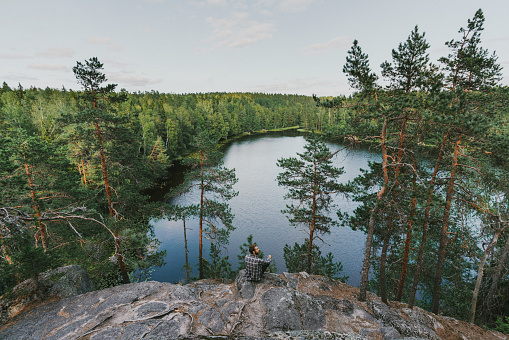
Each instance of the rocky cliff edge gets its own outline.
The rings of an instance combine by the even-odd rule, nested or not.
[[[392,339],[509,339],[506,335],[486,330],[471,324],[445,317],[434,315],[419,308],[409,309],[403,304],[397,303],[384,304],[375,294],[368,294],[368,302],[358,302],[358,288],[320,276],[311,276],[305,273],[291,274],[266,274],[261,282],[253,283],[245,281],[242,270],[234,283],[224,284],[205,279],[186,285],[155,282],[147,282],[124,285],[65,298],[23,310],[6,321],[0,328],[0,339],[89,339],[93,340],[118,339],[284,339]]]

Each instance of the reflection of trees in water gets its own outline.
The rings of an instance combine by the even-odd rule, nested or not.
[[[239,247],[250,233],[265,251],[271,254],[279,272],[287,271],[283,255],[284,244],[302,243],[302,235],[289,225],[285,216],[280,212],[284,207],[284,188],[278,187],[275,178],[280,169],[276,165],[276,159],[299,153],[305,143],[302,137],[283,136],[273,133],[268,133],[261,136],[250,135],[231,143],[224,156],[225,164],[228,168],[235,168],[239,181],[234,188],[239,191],[239,196],[229,202],[235,217],[234,224],[236,228],[229,237],[228,253],[233,260],[239,253]],[[173,282],[183,281],[186,274],[183,265],[185,265],[185,244],[187,241],[189,267],[197,267],[197,237],[198,219],[190,215],[186,220],[186,239],[184,241],[181,221],[155,222],[155,229],[171,259],[165,267],[154,271],[154,280]],[[365,238],[363,231],[353,231],[348,228],[338,227],[333,230],[322,250],[324,254],[332,252],[335,258],[342,262],[344,269],[343,274],[350,277],[349,284],[358,285],[361,260]],[[354,178],[360,172],[360,168],[366,168],[369,160],[379,159],[379,155],[363,147],[352,150],[344,150],[332,160],[336,166],[345,166],[345,173],[341,179],[343,183]],[[182,205],[189,205],[198,199],[199,192],[196,190],[190,195],[172,197],[170,202]],[[335,201],[342,211],[351,212],[359,204],[338,196]],[[342,148],[340,144],[326,143],[332,152]],[[192,280],[193,273],[191,269],[190,274]],[[203,250],[208,255],[208,249]],[[337,216],[334,212],[330,216]],[[238,265],[232,262],[233,267]]]

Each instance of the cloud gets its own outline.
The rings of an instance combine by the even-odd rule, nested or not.
[[[226,0],[207,0],[207,4],[214,6],[226,7],[228,4]]]
[[[144,33],[150,34],[154,31],[153,30],[150,26],[143,26],[145,27],[140,27],[139,30],[140,31]]]
[[[88,37],[87,40],[89,43],[96,44],[102,44],[107,45],[111,44],[111,39],[106,37]]]
[[[301,12],[306,10],[310,7],[314,0],[282,0],[278,7],[280,11],[287,12]]]
[[[506,37],[502,37],[494,39],[487,39],[486,42],[505,42],[509,41],[509,36],[504,36]]]
[[[13,72],[9,72],[5,74],[4,73],[3,78],[4,80],[9,83],[10,83],[12,79],[12,82],[18,83],[24,80],[31,82],[32,82],[39,79],[31,73],[30,75],[24,74],[25,73]]]
[[[274,16],[274,13],[272,11],[266,10],[261,10],[258,12],[262,15],[267,16]]]
[[[1,53],[0,53],[0,59],[13,59],[11,60],[26,59],[31,58],[31,57],[26,55],[20,54]]]
[[[29,69],[46,70],[54,71],[57,70],[69,70],[71,69],[67,66],[60,64],[48,64],[36,63],[32,63],[34,64],[29,64],[28,67]]]
[[[37,53],[38,56],[51,57],[49,58],[64,57],[70,57],[74,55],[75,51],[71,49],[64,47],[54,47],[41,52]]]
[[[333,49],[340,48],[348,47],[351,43],[350,39],[346,37],[337,37],[335,38],[323,43],[319,43],[313,44],[300,49],[307,54],[313,54],[326,52]]]
[[[104,65],[118,67],[116,68],[122,69],[126,69],[132,66],[131,64],[122,62],[117,60],[109,59],[105,59],[104,61]],[[126,72],[124,73],[130,73],[128,72],[124,71]]]
[[[294,79],[291,79],[286,82],[282,82],[269,84],[260,84],[252,87],[249,91],[267,93],[288,93],[286,94],[294,93],[310,95],[314,94],[325,95],[333,95],[337,90],[339,84],[335,81],[326,80],[315,78],[303,79],[298,78]]]
[[[124,46],[120,44],[113,43],[110,38],[106,37],[88,37],[86,41],[92,44],[103,45],[104,45],[115,51],[121,50],[125,47]]]
[[[153,79],[142,76],[133,75],[129,75],[117,73],[118,74],[113,74],[108,77],[110,81],[115,82],[113,83],[118,83],[121,88],[127,85],[141,87],[143,87],[154,84],[161,83],[164,79],[160,78]]]
[[[272,7],[276,2],[276,0],[258,0],[257,5],[260,7]]]
[[[214,47],[241,47],[249,45],[268,39],[272,37],[271,32],[274,25],[271,23],[265,23],[254,20],[249,20],[249,14],[245,12],[240,13],[238,12],[232,14],[230,17],[217,19],[212,17],[206,19],[207,23],[214,27],[211,40],[216,42]]]
[[[114,51],[119,51],[124,49],[124,46],[120,44],[111,44],[110,43],[109,48]]]

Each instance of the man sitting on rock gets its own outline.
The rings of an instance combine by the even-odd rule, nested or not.
[[[246,270],[246,279],[249,281],[259,281],[266,269],[271,263],[271,255],[268,255],[266,259],[262,259],[258,257],[260,251],[256,243],[249,246],[249,254],[245,256]]]

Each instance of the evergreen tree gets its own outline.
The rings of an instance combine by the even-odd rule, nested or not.
[[[78,150],[78,158],[87,159],[88,163],[81,167],[80,171],[88,189],[95,192],[103,191],[104,198],[96,201],[100,213],[106,213],[110,218],[106,220],[113,233],[113,246],[115,250],[115,260],[123,283],[129,283],[134,275],[147,276],[151,265],[161,265],[163,253],[152,250],[156,244],[149,222],[151,217],[157,214],[154,203],[149,203],[141,193],[148,188],[167,165],[167,160],[159,142],[149,157],[139,153],[140,142],[129,124],[128,117],[119,115],[116,108],[127,99],[124,91],[117,93],[113,92],[116,86],[112,84],[104,85],[107,80],[102,70],[104,65],[95,58],[91,58],[83,63],[77,62],[77,66],[73,69],[78,82],[84,87],[84,92],[80,93],[79,111],[64,115],[61,121],[65,123],[67,138],[73,142],[67,145]],[[140,125],[133,125],[134,129]]]
[[[326,276],[330,278],[340,280],[345,283],[348,279],[348,276],[339,276],[343,270],[342,262],[334,262],[334,256],[330,251],[326,256],[322,256],[319,247],[314,244],[312,252],[312,261],[314,265],[312,274]],[[287,243],[283,249],[285,264],[290,273],[296,273],[304,271],[307,271],[306,265],[307,261],[309,241],[306,239],[303,244],[299,244],[296,242],[292,248]]]
[[[233,186],[238,180],[235,175],[235,170],[224,168],[220,161],[221,153],[216,150],[217,141],[210,138],[207,131],[201,131],[195,141],[196,152],[184,160],[184,163],[192,168],[185,174],[185,183],[175,191],[182,193],[188,193],[195,188],[199,196],[199,203],[197,203],[197,213],[199,221],[199,278],[202,279],[212,271],[217,278],[224,274],[229,274],[230,270],[223,266],[223,262],[219,258],[219,253],[224,245],[228,244],[229,233],[236,228],[233,225],[233,215],[227,201],[238,195],[237,191],[233,190]],[[207,274],[205,267],[203,253],[203,236],[208,238],[210,242],[215,244],[211,251],[213,258],[213,263],[209,265]],[[213,271],[218,268],[218,272]]]
[[[102,73],[103,65],[96,57],[87,59],[84,64],[78,61],[73,70],[78,83],[84,88],[84,98],[90,105],[83,110],[80,115],[82,119],[90,120],[94,126],[99,152],[102,171],[102,178],[104,182],[104,187],[106,195],[108,211],[111,218],[116,218],[118,215],[112,203],[112,188],[110,184],[109,171],[104,148],[104,133],[99,124],[100,121],[109,118],[106,111],[107,95],[114,91],[116,84],[110,84],[102,86],[107,80],[105,74]],[[123,283],[128,283],[130,282],[122,252],[118,229],[115,229],[115,251],[118,258],[118,262],[122,277]]]
[[[370,70],[368,55],[362,52],[357,40],[354,40],[353,44],[347,55],[345,64],[343,67],[343,72],[348,76],[348,80],[351,87],[361,92],[370,92],[376,88],[376,83],[378,76]]]
[[[472,20],[468,20],[467,28],[460,28],[459,33],[463,35],[459,41],[452,40],[445,43],[452,51],[448,58],[442,58],[447,74],[446,81],[453,97],[449,105],[454,111],[454,115],[449,118],[457,123],[449,131],[454,134],[455,138],[453,155],[450,167],[450,172],[442,221],[440,245],[438,253],[437,267],[435,275],[432,306],[432,311],[437,314],[439,310],[442,278],[448,241],[451,207],[457,184],[457,175],[461,154],[462,144],[474,140],[476,135],[483,135],[490,124],[479,112],[478,107],[479,102],[470,100],[478,98],[476,93],[470,94],[464,91],[482,90],[487,86],[491,86],[499,82],[501,66],[496,63],[497,59],[496,55],[488,56],[488,52],[480,47],[480,35],[483,29],[484,17],[482,11],[478,9]],[[476,125],[472,125],[472,121],[477,121]]]
[[[393,63],[385,62],[381,64],[382,74],[389,82],[389,89],[401,90],[407,93],[415,89],[422,88],[427,82],[427,74],[430,69],[429,60],[429,55],[427,52],[429,45],[424,38],[425,34],[419,34],[417,25],[404,43],[400,43],[397,51],[392,49],[392,57]]]
[[[452,39],[444,44],[450,49],[450,53],[447,57],[443,57],[439,59],[442,64],[447,75],[445,79],[447,87],[453,91],[457,89],[464,90],[476,90],[483,89],[497,85],[501,78],[501,66],[497,62],[498,58],[494,52],[490,56],[487,49],[483,49],[480,45],[481,40],[480,38],[485,20],[483,12],[480,8],[472,19],[468,19],[467,27],[459,30],[461,38],[457,40]]]
[[[306,261],[306,268],[308,273],[314,273],[313,252],[313,242],[322,235],[330,233],[330,227],[338,223],[326,214],[334,207],[331,196],[342,191],[342,187],[337,181],[337,177],[344,173],[343,168],[337,168],[332,165],[332,154],[324,142],[319,139],[317,135],[312,134],[306,138],[305,153],[296,153],[300,158],[292,157],[279,159],[277,165],[285,170],[277,176],[278,185],[287,187],[289,192],[285,195],[285,199],[290,199],[296,202],[287,205],[282,212],[286,214],[291,225],[296,226],[303,225],[307,228],[308,249]]]

